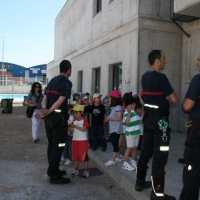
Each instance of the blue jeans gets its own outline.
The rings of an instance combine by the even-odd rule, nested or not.
[[[106,139],[105,138],[104,125],[98,125],[92,124],[91,128],[92,132],[92,147],[96,147],[94,148],[98,147],[98,140],[100,140],[100,144],[101,148],[107,147]]]
[[[72,139],[73,137],[72,136],[68,136],[67,143],[66,141],[65,147],[63,153],[63,157],[68,159],[68,160],[72,161]]]

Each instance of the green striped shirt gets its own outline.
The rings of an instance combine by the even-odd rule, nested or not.
[[[125,132],[126,136],[132,135],[136,135],[140,134],[140,118],[134,111],[133,109],[131,112],[130,118],[130,122],[127,125],[126,130]],[[125,110],[123,117],[123,121],[125,124],[126,117],[127,119],[128,114],[127,110]]]

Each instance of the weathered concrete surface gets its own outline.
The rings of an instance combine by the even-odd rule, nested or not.
[[[46,174],[47,163],[46,152],[47,142],[43,123],[41,123],[40,130],[40,137],[41,141],[37,144],[33,144],[31,136],[31,120],[25,117],[25,113],[26,107],[14,107],[12,114],[0,114],[0,181],[0,200],[67,200],[75,199],[84,200],[102,200],[100,199],[109,200],[119,200],[117,199],[129,200],[134,199],[116,184],[117,183],[106,174],[99,176],[91,176],[88,180],[83,180],[79,177],[71,177],[71,183],[67,185],[53,185],[49,184],[49,180]],[[72,165],[68,167],[62,165],[61,168],[67,170],[68,177],[73,169]],[[98,167],[97,164],[90,160],[89,167]]]

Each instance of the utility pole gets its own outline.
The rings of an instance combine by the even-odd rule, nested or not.
[[[2,54],[2,85],[4,85],[4,36],[1,37],[3,37],[3,41]]]

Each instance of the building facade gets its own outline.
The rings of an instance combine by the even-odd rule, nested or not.
[[[46,83],[46,64],[39,65],[30,67],[31,68],[26,68],[22,66],[16,64],[5,62],[4,63],[0,62],[0,85],[9,85],[13,84],[18,85],[22,85],[36,81],[40,81],[42,83]]]
[[[114,89],[119,89],[124,93],[133,90],[139,92],[142,90],[141,85],[141,79],[142,75],[149,67],[147,56],[152,49],[160,49],[165,53],[166,57],[167,63],[163,71],[167,76],[179,98],[179,104],[173,107],[170,111],[171,113],[170,118],[172,130],[177,131],[184,131],[184,123],[188,117],[181,111],[180,104],[183,99],[189,83],[193,75],[198,73],[195,67],[196,58],[200,50],[199,42],[197,40],[200,29],[200,20],[195,20],[189,23],[185,23],[183,19],[179,25],[176,20],[172,20],[172,14],[178,4],[179,0],[172,1],[156,0],[72,0],[68,0],[58,15],[55,21],[55,37],[54,60],[47,65],[47,76],[48,80],[57,75],[59,71],[58,67],[61,60],[66,59],[70,60],[72,64],[72,74],[70,79],[73,84],[73,91],[94,93],[99,92],[104,96]],[[184,34],[182,28],[191,33],[190,39]]]

